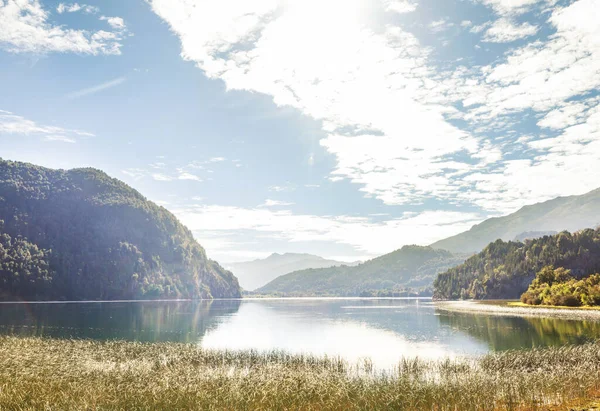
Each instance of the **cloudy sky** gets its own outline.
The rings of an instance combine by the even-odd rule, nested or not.
[[[581,194],[600,186],[600,0],[86,0],[77,4],[43,0],[0,0],[0,157],[60,168],[95,166],[124,181],[173,212],[192,229],[211,257],[226,262],[262,257],[274,252],[308,252],[345,260],[363,259],[386,253],[407,244],[426,244],[460,232],[488,217],[506,214],[526,205],[563,195]]]

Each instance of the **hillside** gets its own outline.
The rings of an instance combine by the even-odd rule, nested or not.
[[[208,259],[203,248],[195,241],[190,231],[165,209],[145,199],[141,194],[122,182],[94,169],[53,170],[23,163],[0,160],[0,298],[91,300],[97,299],[237,297],[241,295],[237,279],[217,263]]]
[[[468,259],[462,264],[438,275],[434,283],[434,297],[441,299],[473,298],[478,299],[517,299],[525,292],[537,273],[545,266],[563,267],[571,270],[574,276],[578,278],[600,271],[600,229],[587,229],[571,234],[565,231],[553,236],[546,236],[537,239],[529,240],[524,243],[498,240],[488,245],[484,250]]]
[[[325,259],[319,256],[301,253],[282,253],[284,254],[273,253],[269,257],[252,261],[226,264],[226,267],[232,271],[238,279],[242,288],[246,290],[253,290],[265,285],[269,282],[278,277],[292,272],[312,268],[322,268],[345,265],[354,266],[359,263],[347,263],[339,261]]]
[[[432,247],[448,250],[452,252],[470,253],[479,252],[488,244],[498,239],[509,241],[527,232],[560,232],[564,230],[575,231],[600,225],[600,216],[598,212],[600,208],[600,188],[586,194],[578,196],[561,197],[541,203],[523,207],[515,213],[502,217],[488,219],[465,232],[431,244]]]
[[[398,292],[423,289],[430,286],[436,274],[464,261],[465,257],[456,256],[444,250],[436,250],[430,247],[410,246],[404,246],[403,248],[393,252],[365,262],[354,267],[342,266],[319,269],[311,269],[298,271],[279,277],[255,291],[264,294],[297,295],[318,295],[357,296],[377,292]]]

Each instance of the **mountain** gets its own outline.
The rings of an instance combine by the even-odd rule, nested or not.
[[[348,263],[332,260],[325,259],[319,256],[309,254],[291,253],[287,253],[281,254],[275,253],[264,259],[259,259],[252,261],[226,264],[226,267],[234,272],[244,290],[254,290],[266,284],[279,276],[300,270],[312,268],[322,268],[345,265],[354,266],[359,262]]]
[[[191,298],[240,297],[239,283],[234,275],[207,257],[203,248],[196,242],[191,233],[167,210],[149,201],[134,189],[98,170],[90,168],[67,170],[54,170],[23,163],[0,160],[0,298],[80,300],[151,298]]]
[[[412,246],[405,246],[396,251],[362,263],[355,267],[341,266],[328,268],[300,270],[277,278],[255,292],[263,294],[275,294],[293,296],[327,295],[344,296],[354,296],[405,292],[410,289],[415,290],[430,287],[436,274],[464,261],[466,256],[456,256],[445,250],[437,250],[430,247]]]
[[[564,231],[556,235],[529,240],[524,243],[518,242],[497,240],[486,247],[480,253],[469,258],[462,264],[438,275],[434,283],[434,297],[441,299],[464,299],[468,298],[481,299],[517,299],[525,292],[537,273],[546,266],[563,267],[571,270],[577,279],[593,273],[600,273],[600,229],[585,229],[573,234]]]
[[[586,194],[578,196],[560,197],[544,202],[524,207],[512,214],[502,217],[488,219],[465,232],[431,244],[432,247],[448,250],[452,252],[471,253],[479,252],[488,244],[498,239],[509,241],[526,232],[536,231],[541,232],[560,232],[564,230],[575,231],[600,225],[600,188]]]

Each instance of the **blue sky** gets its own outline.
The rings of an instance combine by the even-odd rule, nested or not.
[[[424,245],[465,230],[488,217],[506,214],[526,205],[563,195],[582,194],[600,186],[600,115],[598,90],[600,85],[600,2],[593,0],[229,0],[217,1],[171,0],[85,1],[77,3],[29,0],[0,0],[0,157],[55,167],[95,166],[124,181],[176,214],[193,232],[212,258],[225,262],[256,258],[275,252],[306,252],[347,260],[370,258],[412,243]]]

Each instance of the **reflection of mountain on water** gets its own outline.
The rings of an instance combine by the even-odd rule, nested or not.
[[[450,313],[439,311],[437,317],[440,323],[459,330],[487,343],[492,351],[549,346],[556,346],[568,344],[577,344],[600,338],[600,323],[591,321],[567,320],[554,318],[524,317],[508,317],[461,313]]]
[[[119,339],[141,341],[195,342],[209,330],[215,328],[222,319],[237,312],[240,305],[240,300],[218,300],[216,301],[194,301],[180,302],[158,301],[134,302],[55,303],[45,304],[0,304],[0,333],[65,338]]]

